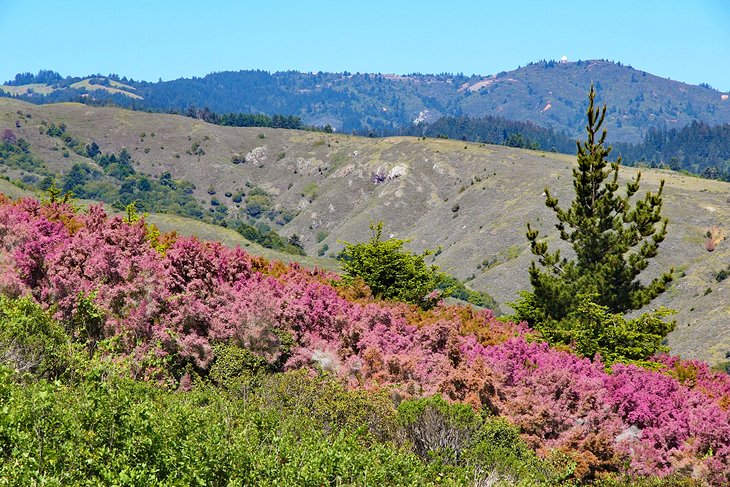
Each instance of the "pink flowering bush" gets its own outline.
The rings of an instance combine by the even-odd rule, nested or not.
[[[730,378],[701,364],[663,355],[655,359],[663,366],[656,371],[616,363],[608,374],[603,364],[540,343],[524,324],[501,323],[487,310],[440,305],[426,312],[411,305],[373,300],[363,288],[343,286],[337,275],[252,257],[243,251],[191,238],[166,236],[164,248],[151,243],[150,230],[142,220],[132,223],[108,216],[100,206],[79,214],[65,204],[42,205],[32,200],[11,201],[0,197],[0,292],[11,297],[27,295],[55,314],[73,337],[96,342],[111,338],[141,379],[189,382],[190,373],[208,374],[220,344],[242,346],[271,370],[309,369],[329,371],[354,388],[390,391],[395,397],[406,398],[437,394],[508,419],[517,426],[526,442],[543,456],[564,455],[574,464],[574,478],[586,480],[616,473],[640,476],[681,474],[716,486],[730,483]],[[81,330],[91,313],[100,316],[101,326]]]

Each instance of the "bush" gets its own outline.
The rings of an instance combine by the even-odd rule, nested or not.
[[[602,362],[608,365],[617,362],[651,365],[647,360],[652,356],[661,352],[667,352],[668,348],[662,344],[665,336],[675,328],[675,322],[666,322],[662,319],[674,312],[663,308],[650,313],[644,313],[636,318],[628,319],[617,313],[610,313],[607,307],[594,303],[594,295],[579,295],[577,299],[578,305],[568,316],[559,322],[546,322],[540,329],[541,333],[551,343],[559,343],[570,344],[578,354],[593,359],[600,355]],[[521,302],[515,304],[515,308],[521,316],[530,316],[532,295],[525,293]]]
[[[0,295],[0,364],[7,367],[16,374],[23,376],[27,374],[50,379],[61,377],[71,364],[71,344],[60,324],[48,316],[46,312],[29,297],[13,299]]]
[[[313,419],[292,412],[291,408],[260,407],[242,400],[225,396],[201,383],[188,392],[167,392],[149,385],[114,376],[91,378],[73,386],[43,381],[26,385],[13,384],[9,370],[0,367],[0,399],[3,409],[0,419],[0,482],[4,485],[265,485],[435,485],[434,478],[441,485],[464,485],[467,477],[465,470],[450,471],[434,466],[424,466],[418,458],[387,443],[379,443],[366,433],[342,430],[327,432]],[[341,411],[353,410],[347,401],[337,404]],[[339,395],[346,401],[348,394],[340,390]]]
[[[436,460],[449,464],[456,464],[460,462],[464,452],[472,442],[473,436],[480,427],[481,419],[468,405],[456,403],[452,404],[447,402],[440,396],[433,396],[425,398],[405,401],[398,406],[398,422],[402,436],[407,442],[411,444],[414,452],[420,457],[426,460]]]
[[[448,465],[468,467],[477,482],[505,482],[511,485],[555,485],[561,476],[556,468],[539,459],[521,439],[518,428],[503,418],[489,416],[483,417],[467,405],[447,402],[439,395],[419,399],[404,401],[397,407],[400,438],[410,444],[414,452],[424,460]]]
[[[259,389],[257,399],[260,405],[289,415],[310,418],[326,432],[348,431],[353,432],[357,431],[366,432],[383,441],[394,440],[396,430],[395,409],[387,391],[371,392],[360,390],[347,390],[337,378],[325,373],[312,379],[304,369],[281,374],[277,374],[266,377]]]
[[[222,344],[218,344],[213,347],[213,351],[215,358],[213,363],[210,368],[209,377],[216,385],[226,389],[236,389],[241,390],[245,389],[253,383],[268,369],[268,364],[263,357],[258,356],[248,350],[234,345]]]
[[[383,221],[370,225],[372,236],[371,241],[355,244],[343,242],[345,246],[340,255],[343,262],[342,267],[349,279],[362,278],[370,288],[374,296],[417,304],[426,310],[435,304],[437,296],[429,296],[437,287],[441,277],[437,266],[427,266],[423,259],[432,252],[426,251],[421,254],[415,254],[401,249],[407,240],[391,238],[382,241]]]

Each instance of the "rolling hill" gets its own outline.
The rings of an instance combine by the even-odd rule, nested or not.
[[[488,291],[502,304],[514,300],[519,290],[528,288],[527,266],[532,258],[524,235],[526,221],[555,237],[553,213],[544,206],[543,188],[548,185],[564,204],[571,198],[571,167],[575,160],[572,156],[450,140],[401,137],[374,139],[344,135],[277,129],[221,127],[181,116],[138,112],[68,103],[37,106],[12,99],[0,99],[0,132],[7,129],[28,141],[32,153],[45,162],[49,171],[66,174],[78,162],[94,168],[97,162],[67,149],[62,139],[47,135],[47,126],[65,124],[67,133],[87,144],[95,141],[105,154],[128,149],[136,171],[156,178],[165,173],[194,183],[193,195],[208,212],[225,205],[230,215],[248,211],[246,199],[237,204],[232,196],[241,190],[249,195],[254,186],[267,195],[273,208],[288,212],[293,218],[277,225],[282,236],[298,235],[308,255],[332,254],[342,247],[341,241],[360,241],[369,238],[369,222],[382,219],[386,222],[385,232],[411,240],[411,249],[438,248],[433,262],[476,289]],[[646,272],[649,277],[672,265],[681,276],[655,304],[677,309],[677,328],[668,339],[673,351],[687,358],[701,358],[715,364],[725,360],[730,348],[730,287],[720,277],[730,261],[730,249],[722,237],[730,212],[730,184],[666,171],[645,170],[642,189],[656,189],[661,179],[666,179],[664,212],[670,219],[669,232],[657,259]],[[33,181],[33,171],[4,167],[4,174],[11,179]],[[709,230],[718,242],[713,252],[706,251]],[[170,220],[170,228],[191,228],[190,224]],[[621,178],[629,178],[636,170],[624,167]]]
[[[511,71],[485,76],[411,74],[407,75],[334,73],[319,73],[246,71],[213,73],[202,77],[154,82],[144,82],[97,75],[80,78],[63,78],[55,73],[45,71],[36,76],[25,73],[0,88],[0,92],[34,102],[79,101],[95,104],[111,102],[120,106],[157,111],[184,111],[191,107],[207,107],[217,113],[238,112],[292,115],[300,116],[305,123],[318,126],[329,124],[340,132],[376,133],[390,132],[423,122],[431,123],[444,116],[499,116],[510,120],[527,121],[565,133],[571,137],[580,137],[583,126],[585,94],[590,84],[595,83],[599,96],[612,104],[607,123],[611,141],[639,142],[650,128],[681,128],[695,120],[716,124],[730,122],[730,97],[706,85],[696,86],[655,76],[622,64],[601,60],[570,62],[541,61]]]

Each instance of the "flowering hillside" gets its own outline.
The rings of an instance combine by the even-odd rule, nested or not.
[[[11,299],[28,295],[56,318],[75,339],[93,349],[104,342],[104,353],[127,365],[135,378],[185,389],[195,377],[207,377],[217,362],[219,345],[230,344],[246,349],[258,367],[274,372],[298,369],[330,372],[354,390],[389,391],[397,400],[439,394],[452,401],[469,404],[476,410],[504,417],[517,426],[525,443],[545,459],[561,454],[573,465],[572,478],[587,480],[613,475],[686,477],[714,485],[728,485],[730,476],[730,378],[698,362],[687,362],[668,356],[657,357],[658,371],[615,363],[608,373],[603,364],[546,346],[524,325],[497,321],[489,311],[442,305],[426,312],[407,304],[375,301],[366,290],[343,284],[335,274],[272,262],[215,243],[161,234],[141,220],[131,222],[108,216],[100,206],[81,213],[65,204],[0,200],[0,292]]]

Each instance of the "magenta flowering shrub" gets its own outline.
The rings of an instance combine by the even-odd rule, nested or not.
[[[726,410],[730,409],[730,375],[722,372],[713,370],[705,363],[695,360],[681,360],[675,356],[663,354],[653,359],[665,366],[664,372],[675,378],[684,385],[690,388],[701,392],[718,403],[722,408]]]
[[[464,402],[507,418],[518,426],[528,444],[545,456],[560,451],[575,462],[574,477],[585,480],[615,471],[635,475],[682,473],[717,486],[730,483],[730,377],[708,369],[706,364],[665,356],[657,357],[663,368],[657,371],[616,364],[608,374],[603,365],[536,341],[525,324],[500,323],[486,310],[441,305],[427,312],[406,304],[347,298],[349,290],[329,284],[338,277],[330,273],[258,259],[240,250],[190,238],[169,238],[164,253],[152,246],[144,222],[129,223],[107,215],[100,206],[78,214],[65,204],[42,205],[32,199],[15,202],[0,198],[0,292],[13,296],[28,294],[54,313],[73,332],[82,299],[91,299],[105,319],[96,339],[114,337],[135,366],[135,374],[141,378],[186,377],[189,366],[205,375],[215,357],[213,345],[223,342],[236,343],[260,357],[274,369],[317,368],[338,375],[352,387],[390,390],[401,398],[440,393],[451,400]]]

